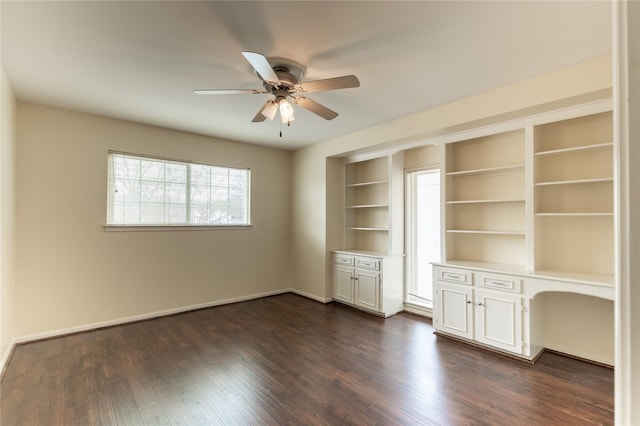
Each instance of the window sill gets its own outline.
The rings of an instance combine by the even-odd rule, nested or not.
[[[205,225],[104,225],[104,230],[108,232],[126,232],[149,231],[193,231],[230,230],[251,230],[254,225],[215,225],[207,224]]]

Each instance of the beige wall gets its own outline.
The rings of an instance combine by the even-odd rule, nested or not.
[[[290,241],[290,152],[219,140],[201,136],[30,104],[18,103],[18,173],[17,206],[18,217],[17,242],[16,335],[19,339],[165,311],[280,291],[289,289]],[[107,150],[115,150],[205,163],[252,168],[252,230],[205,230],[126,232],[105,232],[103,225],[106,219]]]
[[[16,247],[16,144],[16,100],[11,86],[2,68],[0,78],[0,100],[1,104],[0,143],[0,371],[6,362],[14,335],[14,306]]]
[[[406,150],[404,154],[405,154],[404,164],[405,170],[409,170],[426,167],[439,166],[440,160],[440,145],[425,145],[427,146],[418,147]]]
[[[539,295],[543,305],[543,332],[544,338],[543,347],[611,365],[614,365],[614,301],[579,294],[558,292],[551,292]]]
[[[327,178],[326,158],[389,147],[415,147],[432,137],[460,130],[503,121],[610,95],[612,84],[610,55],[582,63],[450,103],[384,124],[295,151],[293,155],[292,179],[293,183],[293,218],[292,241],[295,268],[292,277],[293,287],[319,297],[327,297],[331,290],[330,253],[338,240],[327,221],[327,217],[335,217],[336,204],[342,201],[335,195],[338,190],[335,180]],[[595,355],[603,362],[613,363],[613,348],[610,344],[610,336],[602,335],[603,350]],[[611,325],[611,310],[603,309],[595,313],[597,320]],[[577,327],[570,332],[593,337],[588,329]],[[579,302],[575,309],[577,314],[589,310]],[[575,348],[574,355],[591,350],[590,348]],[[325,186],[327,181],[333,188]],[[568,306],[569,313],[574,306]]]

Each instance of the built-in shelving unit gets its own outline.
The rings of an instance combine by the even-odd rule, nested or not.
[[[612,114],[609,102],[600,102],[575,108],[551,112],[492,129],[478,129],[445,142],[443,177],[446,185],[443,197],[445,224],[444,231],[445,255],[444,262],[461,264],[466,263],[504,265],[505,270],[515,267],[526,273],[542,273],[546,276],[575,277],[579,280],[609,285],[613,283],[614,224],[613,197],[614,192]]]
[[[402,156],[389,154],[371,158],[360,158],[356,157],[348,159],[345,164],[345,205],[345,230],[344,249],[359,252],[386,254],[398,254],[403,252],[402,227],[403,213],[402,168]]]
[[[565,274],[578,274],[612,282],[614,254],[613,168],[612,111],[603,111],[575,117],[569,117],[559,120],[552,116],[541,118],[552,121],[536,123],[533,127],[534,170],[533,174],[534,186],[535,248],[534,269]]]
[[[448,136],[442,139],[444,146],[442,162],[444,189],[442,196],[444,256],[441,263],[434,264],[434,298],[433,323],[438,334],[452,336],[531,360],[549,343],[562,352],[583,356],[589,351],[559,344],[553,331],[546,329],[542,318],[549,313],[544,300],[554,300],[553,296],[536,297],[544,293],[576,293],[615,301],[614,276],[614,206],[613,133],[611,101],[603,101],[550,112],[502,124]],[[574,306],[567,306],[568,318],[574,311]],[[577,328],[569,323],[566,334]],[[561,330],[566,324],[557,323]]]
[[[404,154],[387,154],[356,156],[345,159],[344,170],[344,239],[342,249],[333,251],[333,296],[335,300],[377,315],[390,316],[403,310],[404,282],[404,200],[403,174]]]
[[[525,205],[526,201],[525,180],[525,130],[520,129],[448,143],[445,150],[445,219],[446,257],[448,261],[468,261],[523,265],[526,261],[526,239]]]

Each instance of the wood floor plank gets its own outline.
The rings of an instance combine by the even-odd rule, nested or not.
[[[139,408],[136,403],[134,396],[129,385],[128,380],[125,379],[109,382],[107,386],[107,391],[113,405],[116,421],[117,424],[121,426],[136,426],[142,424],[142,419]],[[83,424],[81,423],[77,423],[69,422],[66,424]]]
[[[613,424],[613,370],[546,352],[534,366],[435,335],[430,320],[406,313],[383,320],[339,304],[322,304],[291,294],[285,294],[17,346],[0,386],[0,422],[3,426],[44,425],[48,426],[125,425],[300,425],[366,425],[559,424],[566,425]]]

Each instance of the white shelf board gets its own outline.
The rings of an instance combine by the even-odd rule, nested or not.
[[[471,175],[492,173],[496,173],[509,171],[522,169],[526,168],[524,164],[518,164],[514,165],[510,165],[497,167],[487,168],[468,170],[449,172],[446,173],[447,176],[458,176]]]
[[[613,142],[597,144],[588,145],[584,145],[575,147],[558,149],[545,151],[536,152],[535,155],[541,157],[549,156],[564,155],[582,152],[599,150],[608,149],[613,147]]]
[[[496,235],[522,236],[526,235],[525,231],[510,231],[506,230],[502,231],[498,230],[474,230],[454,229],[450,229],[445,231],[448,233],[473,234]]]
[[[599,274],[583,272],[576,272],[560,271],[544,269],[539,269],[532,272],[533,275],[544,278],[557,279],[579,283],[580,283],[610,287],[614,286],[615,279],[613,274]]]
[[[349,230],[362,231],[377,231],[388,232],[388,228],[370,227],[347,227],[345,228]]]
[[[356,205],[346,206],[347,209],[358,209],[377,208],[388,208],[389,206],[385,204],[369,204],[367,205]]]
[[[446,204],[475,204],[498,203],[524,203],[526,199],[482,199],[478,200],[458,200],[446,201]]]
[[[566,212],[562,213],[536,213],[535,216],[548,217],[596,217],[600,216],[605,217],[612,217],[615,215],[611,212]]]
[[[345,187],[362,187],[367,186],[382,185],[387,184],[390,182],[387,180],[379,180],[377,181],[373,181],[354,183],[346,184]]]
[[[610,182],[613,183],[613,178],[593,178],[591,179],[565,180],[561,181],[556,181],[538,182],[534,185],[539,186],[565,185],[576,185],[585,184],[602,183],[606,183]]]

